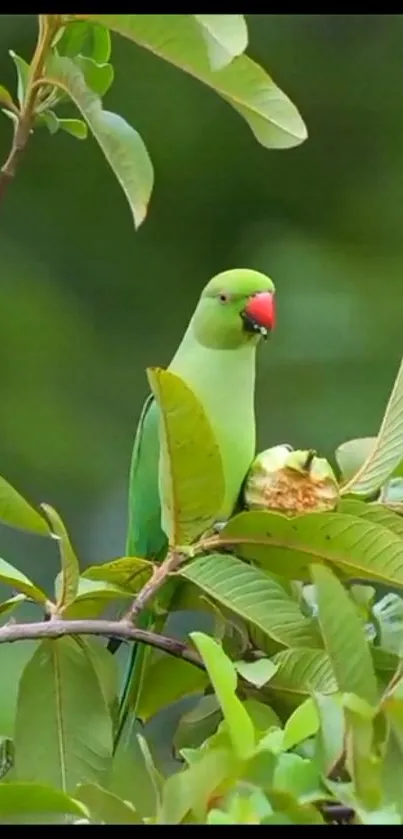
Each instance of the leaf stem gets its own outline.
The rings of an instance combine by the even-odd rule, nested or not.
[[[11,180],[15,177],[16,171],[22,154],[27,144],[35,115],[35,110],[38,94],[38,81],[41,77],[49,48],[60,24],[60,15],[39,15],[39,27],[37,43],[31,63],[29,77],[24,102],[20,111],[17,111],[14,128],[12,145],[8,156],[0,171],[0,202],[3,197]]]

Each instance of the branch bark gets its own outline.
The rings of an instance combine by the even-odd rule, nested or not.
[[[56,619],[51,621],[44,621],[35,623],[9,624],[0,627],[0,644],[17,642],[21,640],[54,639],[64,636],[90,635],[110,638],[110,637],[147,644],[185,661],[203,670],[205,669],[203,663],[198,654],[190,649],[181,641],[168,636],[163,636],[150,631],[135,628],[126,622],[120,621],[94,620],[62,620]]]

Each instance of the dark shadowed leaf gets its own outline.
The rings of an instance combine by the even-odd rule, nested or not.
[[[357,472],[341,489],[344,494],[353,494],[367,496],[378,490],[381,486],[392,474],[403,459],[403,360],[398,371],[395,381],[375,443],[364,462]]]
[[[135,226],[139,226],[145,218],[153,184],[153,172],[152,165],[145,146],[139,134],[119,115],[103,110],[100,98],[87,86],[83,73],[72,59],[52,55],[46,64],[46,77],[48,81],[68,94],[82,114],[105,156],[124,192],[132,210]]]
[[[317,564],[311,566],[312,579],[317,588],[317,599],[319,611],[319,619],[327,651],[329,655],[340,691],[348,693],[355,693],[374,707],[378,700],[378,689],[369,647],[364,635],[363,627],[354,605],[340,582],[330,570]]]
[[[351,515],[335,513],[311,513],[290,518],[271,512],[242,512],[232,519],[219,535],[223,543],[233,545],[238,555],[256,562],[270,572],[288,575],[294,579],[308,580],[308,565],[313,560],[334,565],[345,576],[371,580],[403,587],[403,540],[396,534],[379,523]]]
[[[85,805],[89,812],[92,823],[121,825],[122,824],[136,824],[141,822],[140,818],[136,813],[134,806],[128,801],[123,800],[114,794],[98,785],[92,784],[84,784],[78,786],[75,792],[76,798]]]
[[[0,785],[0,818],[22,815],[30,815],[58,813],[75,815],[88,818],[88,811],[85,805],[71,797],[59,789],[39,783],[30,783],[13,782]]]
[[[76,17],[95,20],[144,47],[210,86],[246,120],[258,141],[267,148],[290,148],[303,142],[307,136],[307,129],[296,108],[260,66],[244,55],[237,57],[228,65],[217,71],[211,69],[205,40],[193,15],[142,15],[80,15]]]
[[[168,371],[157,368],[148,368],[147,373],[150,385],[161,412],[162,446],[162,472],[160,482],[160,489],[162,501],[162,525],[172,545],[184,545],[191,542],[212,524],[219,512],[224,494],[224,481],[223,470],[219,449],[209,422],[198,399],[180,377]]]
[[[44,517],[29,504],[7,481],[0,477],[0,522],[14,528],[20,529],[39,534],[49,536],[49,527]]]
[[[145,722],[165,707],[185,696],[189,696],[203,691],[208,682],[208,678],[205,672],[184,661],[164,654],[152,662],[146,671],[136,712],[138,718]]]
[[[182,716],[175,734],[174,741],[175,750],[179,753],[181,749],[196,749],[202,745],[208,738],[212,736],[217,729],[218,725],[222,718],[222,712],[217,698],[215,694],[208,694],[201,697],[195,707]]]
[[[203,15],[193,15],[199,25],[206,46],[211,69],[218,70],[227,65],[234,58],[242,54],[247,47],[248,37],[247,27],[245,21],[244,16],[239,14],[207,14]]]
[[[312,620],[303,616],[297,603],[290,597],[279,583],[258,569],[252,567],[234,557],[223,554],[218,554],[201,557],[189,563],[180,571],[180,575],[197,585],[210,596],[245,620],[257,627],[283,646],[321,647],[321,639]]]
[[[57,538],[61,564],[61,571],[59,589],[57,598],[56,609],[58,613],[62,614],[66,608],[74,602],[78,591],[80,572],[79,563],[72,546],[66,529],[58,513],[49,504],[41,504],[42,507],[50,523],[53,533]]]
[[[90,657],[83,646],[68,637],[52,641],[43,641],[25,668],[20,681],[15,729],[15,772],[18,780],[42,782],[51,784],[63,790],[72,792],[78,783],[102,783],[107,778],[112,762],[112,725],[109,711]]]
[[[237,677],[235,667],[217,642],[210,637],[200,632],[192,632],[190,636],[203,660],[216,695],[221,707],[235,754],[241,759],[246,759],[253,753],[255,746],[255,733],[253,724],[241,702],[236,695],[237,685]]]

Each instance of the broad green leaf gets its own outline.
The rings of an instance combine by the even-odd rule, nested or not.
[[[111,717],[99,684],[98,676],[84,647],[66,636],[57,640],[44,640],[28,663],[20,680],[15,729],[15,772],[18,780],[42,782],[51,784],[64,791],[73,791],[78,783],[101,783],[105,781],[111,768],[113,743]]]
[[[318,809],[311,804],[299,804],[294,795],[284,790],[274,789],[270,791],[269,797],[274,810],[273,816],[265,818],[261,824],[272,824],[276,825],[289,824],[303,825],[308,824],[323,824],[325,823]]]
[[[195,809],[201,811],[206,810],[209,800],[213,794],[227,778],[236,777],[237,769],[237,761],[233,753],[224,749],[214,749],[203,754],[200,760],[168,778],[164,783],[161,811],[157,823],[167,825],[181,823],[188,812]]]
[[[396,805],[401,817],[403,816],[403,801],[401,792],[403,787],[403,756],[400,744],[393,731],[391,731],[386,745],[386,748],[382,763],[382,786],[386,801],[390,804],[392,803]]]
[[[25,595],[30,599],[41,604],[45,604],[47,601],[47,595],[42,591],[24,574],[4,560],[0,558],[0,583],[3,583],[12,587]]]
[[[123,557],[109,562],[87,567],[81,577],[92,580],[103,580],[118,586],[135,594],[140,590],[150,577],[153,571],[153,563],[147,560],[135,557]]]
[[[294,796],[301,803],[321,799],[324,797],[324,791],[321,784],[320,772],[317,766],[314,762],[301,757],[296,754],[285,752],[279,756],[273,779],[273,789],[280,791],[287,792]]]
[[[9,50],[9,54],[15,65],[17,73],[17,95],[20,106],[24,103],[30,68],[27,62],[12,50]]]
[[[114,78],[114,70],[111,64],[106,63],[98,64],[90,58],[80,55],[75,58],[74,62],[79,68],[83,74],[87,86],[96,94],[102,98],[112,85]]]
[[[12,97],[6,88],[2,85],[0,85],[0,103],[4,105],[12,110],[14,106],[14,103]]]
[[[340,470],[343,482],[347,483],[357,474],[362,467],[364,463],[373,450],[376,443],[376,437],[365,437],[363,438],[357,438],[349,440],[339,445],[335,452],[335,457]]]
[[[165,707],[182,698],[201,692],[208,683],[208,678],[205,672],[182,660],[168,655],[163,655],[151,663],[146,670],[139,700],[136,710],[137,717],[145,722]]]
[[[80,637],[80,643],[84,645],[87,653],[91,660],[92,665],[96,673],[103,696],[112,716],[117,709],[118,699],[118,669],[116,660],[116,656],[111,654],[99,639]]]
[[[18,594],[9,598],[1,603],[0,604],[0,617],[4,618],[14,611],[17,606],[20,605],[27,600],[26,594]]]
[[[265,734],[271,727],[280,727],[280,722],[278,717],[274,710],[269,705],[252,698],[248,698],[243,703],[246,710],[254,725],[255,729],[259,736]]]
[[[202,745],[206,739],[212,735],[217,729],[219,723],[222,718],[222,714],[218,700],[215,694],[208,694],[201,697],[196,706],[182,716],[179,723],[174,739],[174,744],[176,752],[180,753],[181,750],[196,749]]]
[[[249,662],[240,660],[233,663],[237,671],[245,680],[259,688],[266,684],[271,679],[278,669],[269,658],[262,658],[255,661]]]
[[[319,611],[319,619],[327,651],[331,660],[337,682],[341,692],[354,693],[368,702],[372,706],[376,706],[378,699],[378,690],[370,650],[364,635],[362,624],[353,603],[340,582],[330,570],[317,564],[311,566],[312,579],[317,588],[317,596]]]
[[[171,543],[177,546],[190,543],[210,527],[219,513],[224,495],[224,481],[223,468],[219,451],[212,429],[200,403],[191,390],[180,377],[168,371],[157,368],[148,368],[147,373],[150,385],[161,412],[162,450],[160,477],[160,491],[162,502],[162,525]]]
[[[181,569],[180,576],[189,580],[197,585],[210,596],[242,618],[260,629],[283,646],[321,647],[321,640],[313,622],[308,618],[304,617],[297,603],[289,596],[278,582],[258,569],[252,567],[232,556],[223,554],[200,556]]]
[[[344,747],[345,725],[344,714],[339,696],[326,695],[318,692],[313,692],[313,698],[316,706],[319,719],[320,725],[316,740],[316,748],[318,759],[324,775],[328,775],[342,757]]]
[[[313,700],[310,696],[300,705],[295,709],[288,719],[284,728],[283,749],[287,751],[312,736],[318,731],[319,725],[319,716]]]
[[[44,517],[29,504],[5,479],[0,477],[0,522],[1,522],[11,527],[43,535],[49,536],[49,527]]]
[[[205,40],[193,15],[120,15],[77,15],[78,18],[94,20],[146,48],[208,85],[236,110],[246,120],[259,143],[268,148],[289,148],[300,144],[307,138],[307,130],[296,108],[260,66],[244,55],[238,57],[225,67],[217,71],[211,70]]]
[[[78,786],[75,792],[76,798],[84,804],[88,810],[91,818],[91,823],[110,824],[118,825],[125,824],[136,824],[142,822],[130,801],[125,801],[114,794],[98,785],[92,784],[83,784]]]
[[[153,169],[147,150],[139,134],[119,115],[103,110],[100,98],[87,87],[83,73],[72,59],[52,55],[46,64],[46,78],[49,83],[61,89],[68,94],[82,114],[105,156],[124,192],[132,210],[135,227],[139,227],[145,218],[153,184]]]
[[[210,679],[224,716],[235,754],[241,759],[246,759],[253,753],[255,746],[255,733],[253,724],[241,702],[236,695],[237,685],[237,677],[235,667],[214,639],[200,632],[192,632],[190,636],[204,662]]]
[[[382,708],[385,712],[401,751],[403,752],[403,676],[396,681],[396,674],[394,678],[394,684],[392,681],[392,686],[387,688],[383,697],[382,704]],[[399,676],[401,672],[401,665],[399,671]]]
[[[373,613],[377,623],[378,632],[379,636],[378,641],[380,647],[387,651],[401,656],[403,652],[403,599],[393,592],[390,592],[373,605]]]
[[[32,657],[38,646],[38,641],[24,640],[14,644],[0,644],[0,673],[7,675],[7,678],[2,677],[0,695],[0,736],[14,738],[14,728],[19,682],[23,671],[27,663]]]
[[[61,55],[73,58],[79,55],[85,56],[100,64],[108,61],[111,53],[111,41],[108,29],[98,24],[83,22],[85,21],[72,21],[65,26],[62,36],[57,42],[57,47],[58,51]]]
[[[237,56],[241,55],[245,51],[248,41],[248,34],[244,16],[239,14],[209,14],[205,15],[193,15],[199,25],[204,40],[206,45],[210,64],[212,70],[218,70],[225,66]]]
[[[364,717],[350,708],[346,708],[345,713],[347,726],[346,739],[346,768],[353,781],[356,796],[363,805],[369,809],[375,809],[380,806],[382,797],[381,784],[381,766],[380,762],[373,753],[373,746],[374,734],[372,721]]]
[[[398,536],[403,539],[403,518],[381,504],[373,503],[368,503],[355,499],[342,499],[337,512],[355,516],[385,527],[390,530]]]
[[[136,738],[142,755],[144,760],[144,763],[147,773],[152,785],[156,800],[156,812],[159,813],[161,808],[162,800],[162,795],[163,779],[160,773],[157,769],[147,741],[143,735],[137,732]]]
[[[61,790],[39,783],[10,782],[12,783],[0,783],[0,819],[20,815],[62,813],[88,817],[88,811],[85,804],[69,796]]]
[[[311,513],[290,518],[271,512],[242,512],[230,521],[219,536],[223,544],[233,545],[238,555],[245,559],[252,560],[272,573],[282,573],[294,579],[308,580],[308,566],[312,561],[327,563],[336,567],[344,576],[370,580],[403,587],[403,540],[393,532],[380,524],[350,515],[335,513]]]
[[[330,660],[327,654],[323,650],[301,649],[285,650],[273,656],[272,660],[278,669],[270,681],[264,688],[264,692],[274,692],[294,704],[309,696],[313,690],[325,694],[333,694],[337,692],[337,685]]]
[[[108,789],[120,798],[131,803],[142,818],[149,818],[155,816],[159,805],[160,792],[156,787],[156,778],[151,779],[137,736],[139,725],[130,714],[126,722],[113,759],[112,771]]]
[[[81,120],[77,119],[58,119],[59,127],[66,132],[78,139],[83,140],[87,138],[88,132],[87,126],[85,122]]]
[[[403,362],[402,360],[374,446],[359,470],[342,488],[342,494],[369,495],[378,490],[388,477],[390,477],[403,459]]]
[[[126,600],[132,598],[131,592],[113,584],[105,581],[98,581],[85,578],[81,576],[79,582],[78,592],[75,601],[66,610],[64,614],[64,619],[94,618],[102,614],[102,613],[110,601]],[[55,589],[58,593],[60,574],[56,581]]]
[[[56,609],[58,613],[62,614],[69,605],[75,601],[78,590],[80,575],[79,563],[72,546],[66,529],[58,513],[49,504],[41,504],[42,507],[50,523],[54,536],[57,538],[61,563],[61,575],[60,586],[57,598]]]

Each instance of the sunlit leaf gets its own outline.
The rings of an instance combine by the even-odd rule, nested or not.
[[[17,96],[20,105],[23,105],[25,98],[25,94],[27,86],[29,73],[29,64],[12,50],[9,50],[9,54],[15,65],[17,73]]]
[[[12,97],[6,88],[2,85],[0,85],[0,103],[11,109],[11,110],[15,107],[14,104]]]
[[[223,470],[219,449],[209,422],[198,399],[180,377],[168,371],[150,367],[147,371],[149,382],[161,412],[162,448],[162,467],[160,475],[160,490],[162,501],[162,525],[172,544],[179,545],[190,543],[213,523],[220,510],[224,494],[224,481]]]
[[[332,694],[337,692],[337,685],[328,654],[321,650],[301,649],[289,649],[273,655],[272,662],[277,665],[277,671],[264,688],[264,692],[274,692],[280,695],[284,700],[289,700],[292,704],[299,703],[305,697],[309,697],[313,690],[325,694]]]
[[[380,762],[373,753],[373,746],[374,734],[372,721],[350,707],[345,710],[347,727],[346,736],[346,767],[354,784],[355,793],[360,802],[369,809],[375,809],[380,806],[382,797],[381,786],[381,766]]]
[[[335,452],[335,457],[341,473],[343,481],[347,483],[357,474],[370,454],[373,450],[376,442],[376,437],[365,437],[348,440],[339,445]]]
[[[152,662],[146,670],[139,700],[136,710],[136,716],[144,722],[164,708],[185,696],[193,695],[202,691],[208,682],[208,678],[205,672],[182,660],[165,654]]]
[[[387,528],[403,539],[403,518],[381,504],[372,503],[368,503],[355,499],[350,498],[348,499],[342,499],[339,506],[339,512],[345,514],[356,516]]]
[[[239,14],[207,14],[203,15],[193,15],[199,25],[206,45],[211,68],[214,70],[218,70],[227,65],[234,58],[242,54],[247,47],[248,37],[247,27],[245,21],[244,16]]]
[[[379,489],[386,480],[394,471],[403,459],[403,362],[402,360],[374,446],[358,471],[342,488],[343,494],[369,495]]]
[[[274,790],[282,791],[289,793],[302,803],[306,801],[318,800],[324,797],[324,791],[321,784],[320,771],[316,764],[312,761],[303,758],[296,754],[285,752],[279,756],[274,774],[273,785]]]
[[[271,679],[278,669],[274,663],[269,658],[263,658],[250,662],[240,660],[233,663],[237,671],[245,680],[259,688]]]
[[[56,608],[57,612],[61,614],[75,599],[78,591],[80,572],[79,563],[72,546],[66,529],[58,513],[49,504],[41,504],[42,507],[50,523],[53,533],[57,538],[61,564],[61,581],[57,599]]]
[[[259,736],[265,733],[270,727],[280,727],[280,722],[278,717],[274,710],[269,705],[252,698],[247,698],[243,704],[249,715]]]
[[[121,116],[102,109],[101,99],[87,86],[82,72],[72,59],[51,55],[46,66],[46,78],[48,83],[60,88],[68,94],[82,114],[105,156],[124,192],[132,210],[135,226],[139,226],[145,218],[153,184],[153,169],[147,150],[139,134]]]
[[[173,824],[179,824],[190,810],[197,809],[201,811],[207,808],[208,801],[214,792],[224,780],[234,775],[236,778],[237,762],[234,754],[224,749],[216,749],[203,754],[200,760],[168,778],[165,782],[163,790],[162,809],[157,823],[166,825]]]
[[[69,119],[59,119],[58,122],[60,128],[74,137],[81,140],[86,139],[88,135],[88,131],[86,123],[84,121],[76,119]]]
[[[0,617],[4,618],[13,612],[18,605],[20,605],[27,600],[26,594],[18,594],[0,603]]]
[[[312,621],[303,615],[297,603],[288,595],[280,584],[258,569],[252,567],[232,556],[223,554],[215,554],[201,557],[189,563],[180,571],[180,575],[197,585],[210,596],[245,620],[258,627],[283,646],[294,646],[317,647],[321,646],[321,639]]]
[[[114,78],[114,70],[111,64],[106,63],[98,64],[90,58],[80,55],[75,58],[74,62],[82,72],[87,86],[98,96],[103,97],[112,85]]]
[[[290,518],[271,512],[242,512],[233,518],[223,530],[219,537],[223,544],[232,544],[238,555],[255,562],[271,572],[289,576],[293,579],[308,580],[308,565],[313,561],[334,565],[345,577],[356,577],[403,587],[403,540],[395,533],[380,524],[356,516],[336,513],[313,513]]]
[[[42,782],[51,784],[64,791],[73,791],[78,783],[101,783],[106,780],[111,767],[112,757],[112,728],[111,717],[90,658],[83,646],[68,637],[50,641],[43,641],[25,668],[20,681],[15,729],[15,772],[18,780]]]
[[[313,695],[320,723],[320,727],[316,739],[316,748],[318,759],[324,775],[328,775],[342,756],[344,747],[345,726],[344,715],[341,703],[339,696],[326,695],[315,691]]]
[[[91,817],[91,823],[110,824],[118,825],[125,824],[136,824],[142,822],[130,801],[124,801],[114,794],[98,785],[92,784],[83,784],[78,786],[75,792],[76,798],[84,804],[88,810]]]
[[[137,593],[147,581],[153,572],[153,563],[147,560],[135,557],[123,557],[121,558],[97,565],[87,567],[83,573],[82,578],[99,581],[103,580],[118,586],[133,593]]]
[[[353,603],[339,581],[330,570],[317,564],[311,566],[312,579],[317,588],[317,598],[319,610],[319,620],[324,638],[326,648],[330,658],[340,691],[348,693],[355,693],[373,706],[377,705],[378,691],[370,650],[364,635],[362,624]]]
[[[221,707],[235,753],[241,759],[247,759],[253,752],[255,745],[255,734],[253,724],[241,702],[236,695],[237,685],[237,677],[235,667],[214,639],[200,632],[192,632],[190,636],[203,660],[216,695]]]
[[[29,504],[5,479],[0,477],[0,522],[14,528],[20,529],[39,534],[49,536],[49,527],[44,517]]]
[[[288,750],[312,736],[318,731],[319,725],[319,716],[313,700],[309,697],[292,712],[285,725],[284,730],[283,746],[284,750]]]
[[[24,574],[4,560],[0,558],[0,582],[10,586],[25,595],[29,598],[41,604],[45,604],[47,601],[47,595],[42,591]]]
[[[70,814],[88,817],[88,810],[81,802],[69,796],[61,790],[44,784],[38,783],[11,782],[11,783],[0,783],[0,818],[6,818],[12,816],[23,816],[40,814],[42,815],[54,813]]]
[[[77,15],[78,18],[94,20],[144,47],[210,86],[246,120],[258,141],[267,148],[290,148],[303,142],[307,136],[307,130],[296,108],[260,66],[244,55],[238,57],[225,67],[217,71],[211,70],[204,38],[193,15],[120,15]]]
[[[132,593],[128,590],[102,580],[98,581],[84,578],[82,575],[79,581],[78,591],[75,601],[66,610],[64,614],[64,618],[72,619],[89,618],[94,618],[102,614],[107,605],[111,601],[126,600],[132,598]],[[60,580],[60,574],[56,581],[55,587],[56,593],[58,593]]]

